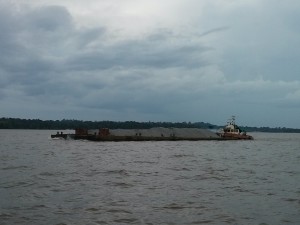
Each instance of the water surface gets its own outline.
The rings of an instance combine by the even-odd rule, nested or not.
[[[300,224],[300,134],[283,134],[253,133],[255,141],[224,141],[132,142],[96,142],[68,140],[51,140],[50,134],[57,131],[19,130],[0,130],[0,224],[121,224],[171,225],[220,224]]]

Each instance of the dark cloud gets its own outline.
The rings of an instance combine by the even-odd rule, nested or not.
[[[55,32],[58,30],[72,29],[72,17],[69,13],[64,7],[60,6],[48,6],[44,7],[36,8],[32,10],[25,14],[25,18],[28,25],[30,27],[33,29],[40,30],[43,32]]]
[[[0,66],[1,70],[0,77],[2,82],[1,85],[5,85],[20,84],[24,93],[31,96],[44,94],[48,93],[47,89],[56,89],[62,85],[55,84],[57,80],[62,81],[58,78],[65,76],[64,72],[68,66],[64,62],[82,47],[87,45],[100,36],[106,31],[102,28],[77,30],[70,14],[64,7],[56,6],[49,6],[25,9],[20,11],[14,9],[9,5],[2,5],[0,16],[0,29],[4,32],[0,32],[0,47],[1,51],[0,60]],[[63,81],[64,85],[68,85]]]

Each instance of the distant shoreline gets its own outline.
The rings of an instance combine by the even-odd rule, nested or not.
[[[168,128],[172,127],[177,128],[195,128],[214,129],[218,129],[224,127],[212,124],[203,122],[193,122],[195,123],[187,122],[147,122],[125,121],[122,122],[118,121],[89,121],[62,119],[64,120],[49,120],[31,119],[9,118],[2,117],[0,120],[0,129],[30,129],[53,130],[63,130],[79,128],[98,129],[98,128],[121,129],[146,129],[156,127],[164,127]],[[239,126],[247,132],[259,132],[282,133],[300,133],[300,129],[280,127],[273,128],[267,127],[259,127]]]

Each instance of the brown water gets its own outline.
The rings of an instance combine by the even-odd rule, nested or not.
[[[254,141],[211,141],[145,142],[105,142],[107,143],[67,140],[50,140],[50,134],[57,131],[15,130],[0,130],[0,224],[118,224],[188,225],[203,224],[300,224],[300,134],[281,134],[253,133]]]

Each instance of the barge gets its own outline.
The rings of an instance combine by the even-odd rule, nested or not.
[[[218,132],[216,133],[206,129],[194,128],[172,128],[156,127],[148,129],[107,129],[109,128],[92,129],[76,128],[74,134],[65,134],[62,132],[51,135],[51,138],[60,139],[68,139],[98,141],[163,141],[181,141],[185,140],[188,141],[211,140],[253,140],[252,136],[246,134],[246,132],[242,132],[240,128],[235,124],[234,116],[230,123]]]

